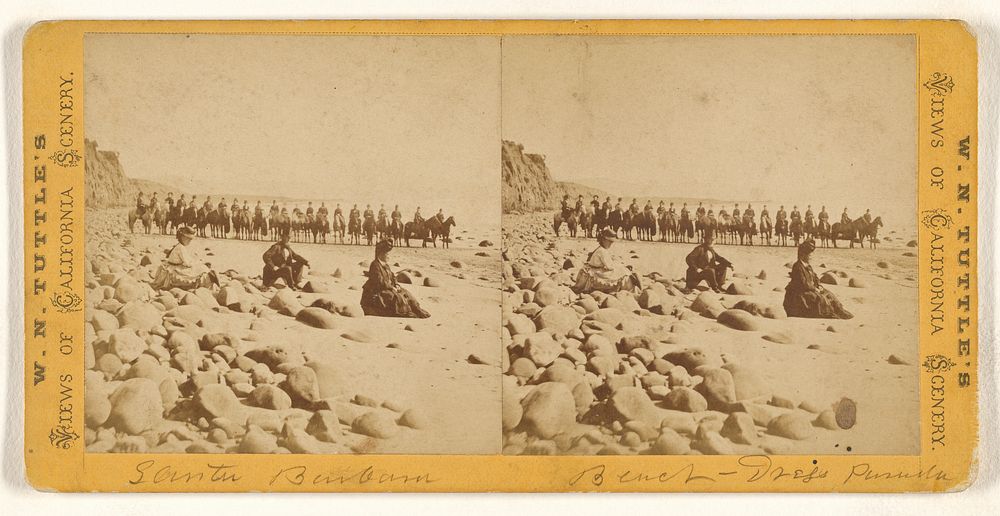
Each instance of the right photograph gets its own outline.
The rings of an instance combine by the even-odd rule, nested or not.
[[[816,454],[899,455],[919,453],[917,207],[916,40],[909,35],[629,36],[504,36],[501,53],[503,368],[503,454],[530,455],[657,454]]]

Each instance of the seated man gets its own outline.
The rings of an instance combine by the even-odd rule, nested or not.
[[[263,255],[264,266],[262,275],[264,288],[269,288],[279,278],[283,279],[287,286],[293,290],[297,290],[303,267],[310,265],[307,260],[290,249],[288,245],[290,235],[286,232],[282,232],[278,241],[269,248]]]
[[[711,232],[706,230],[703,243],[697,246],[687,255],[686,260],[688,267],[686,274],[686,289],[691,290],[698,286],[704,280],[714,292],[721,292],[721,285],[726,281],[727,269],[732,269],[732,263],[718,255],[712,246],[714,240]]]

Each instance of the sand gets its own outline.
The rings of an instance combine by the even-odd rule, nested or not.
[[[340,421],[335,442],[311,442],[306,452],[321,453],[495,454],[500,447],[499,308],[499,253],[495,246],[479,247],[476,243],[490,234],[490,228],[464,228],[455,235],[469,240],[449,248],[396,248],[389,256],[394,272],[409,271],[417,284],[405,285],[432,315],[429,319],[382,318],[361,316],[358,303],[373,249],[369,246],[292,244],[293,249],[311,262],[306,278],[324,286],[325,293],[295,293],[303,307],[322,296],[354,309],[350,316],[333,315],[336,329],[315,328],[267,307],[275,288],[252,294],[260,285],[261,255],[271,243],[197,238],[192,245],[222,275],[223,285],[235,285],[255,303],[255,314],[218,307],[200,325],[210,332],[217,325],[240,338],[239,354],[278,344],[291,346],[305,354],[306,361],[330,364],[336,370],[343,393],[328,402],[338,404],[335,412]],[[96,269],[96,262],[111,264],[112,277],[89,273],[88,322],[101,307],[95,307],[107,283],[128,274],[146,285],[163,253],[177,241],[171,236],[128,234],[122,221],[123,211],[87,211],[87,258]],[[190,452],[193,445],[201,446],[214,427],[211,421],[205,429],[198,410],[190,412],[164,410],[163,421],[145,431],[146,450]],[[266,432],[275,436],[278,446],[271,451],[296,448],[285,425],[300,426],[319,409],[315,406],[272,411],[283,424]],[[88,450],[98,441],[97,451],[136,451],[122,444],[122,431],[110,420],[88,429]],[[371,411],[395,420],[390,437],[378,438],[352,427],[352,421]],[[129,374],[129,362],[118,372],[87,376],[111,394]],[[164,435],[179,422],[196,434],[168,447]],[[182,407],[195,395],[185,395],[193,374],[173,376],[182,394],[177,406]],[[218,443],[214,451],[241,452],[239,436]],[[88,332],[88,344],[100,353],[108,332]],[[155,304],[159,292],[144,292],[140,302]],[[149,334],[164,331],[134,331],[148,342],[163,341]],[[117,443],[108,441],[107,428],[118,430]],[[167,340],[171,332],[168,314],[163,312]],[[437,286],[423,286],[423,278],[433,278]],[[144,256],[149,256],[153,264],[140,266]],[[242,404],[249,407],[248,397],[237,394]],[[411,409],[416,423],[402,416]],[[171,363],[169,357],[159,360],[164,367]]]
[[[684,257],[695,245],[617,240],[611,250],[622,262],[633,266],[649,287],[651,272],[660,274],[669,294],[671,312],[663,316],[640,309],[640,315],[629,314],[630,326],[615,336],[648,335],[661,343],[653,348],[659,353],[694,348],[752,370],[778,400],[757,400],[764,405],[788,403],[797,407],[805,401],[810,420],[845,397],[857,403],[857,423],[848,429],[816,428],[815,434],[803,440],[776,438],[758,423],[759,440],[754,446],[775,453],[913,454],[919,452],[917,305],[916,256],[905,243],[916,236],[887,232],[878,249],[816,249],[812,262],[818,276],[829,270],[843,272],[838,285],[826,285],[856,317],[849,320],[751,317],[758,330],[741,332],[719,323],[715,318],[692,314],[688,311],[699,292],[684,294],[674,287],[683,287]],[[548,224],[551,214],[504,216],[505,275],[514,272],[506,266],[518,262],[565,286],[597,243],[588,239],[554,238]],[[716,250],[735,264],[734,280],[752,291],[752,295],[713,295],[726,309],[745,299],[780,308],[791,264],[797,256],[794,248],[719,245]],[[555,448],[557,453],[595,453],[612,447],[615,453],[649,453],[650,441],[631,446],[621,426],[628,418],[619,417],[616,422],[605,419],[571,429],[569,433],[582,436],[599,428],[605,435],[588,437],[593,445],[565,445],[569,449]],[[536,443],[537,436],[522,426],[505,433],[507,453],[539,453],[553,448]],[[524,291],[505,278],[505,322],[513,311],[525,308]],[[537,373],[533,377],[505,383],[505,396],[523,397],[542,382]],[[600,386],[610,379],[581,373],[594,389],[596,401],[579,415],[580,422],[594,418],[593,409],[602,405]],[[725,412],[705,411],[693,415],[696,422],[729,417]],[[764,340],[762,336],[779,332],[786,336],[787,344]],[[517,336],[507,342],[511,361],[517,354]],[[619,374],[628,363],[628,355],[618,354]],[[702,440],[692,435],[683,437],[696,449]],[[569,336],[562,344],[567,348],[580,345]],[[580,372],[593,370],[589,365],[572,364]],[[574,260],[573,267],[561,272],[565,259]],[[568,301],[578,304],[579,297],[569,292]],[[645,366],[638,364],[636,376],[641,377]],[[862,288],[847,286],[852,277]],[[701,446],[702,453],[711,453],[712,446]],[[731,453],[755,451],[736,447]]]

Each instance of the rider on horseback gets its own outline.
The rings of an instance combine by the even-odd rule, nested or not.
[[[143,192],[139,191],[137,196],[136,205],[136,211],[137,215],[141,217],[145,213],[146,207],[143,196]]]
[[[805,214],[805,222],[807,226],[811,226],[813,224],[814,220],[814,215],[811,209],[811,205],[808,205]]]
[[[870,209],[866,209],[865,213],[862,217],[867,224],[871,224],[872,220],[871,214],[870,213]]]
[[[277,201],[273,199],[271,207],[269,209],[269,217],[273,218],[273,217],[277,216],[280,212],[280,209],[276,202]],[[260,205],[260,201],[258,201],[258,206]]]
[[[584,202],[582,194],[580,195],[579,195],[577,200],[575,204],[575,209],[577,213],[582,213],[584,205]]]
[[[842,214],[841,219],[841,223],[847,225],[845,224],[849,224],[853,221],[852,220],[848,214],[847,209],[847,207],[845,207]]]
[[[398,222],[396,221],[401,221],[401,213],[398,204],[394,206],[394,209],[391,214],[391,221],[394,223]]]
[[[167,204],[168,211],[172,211],[175,201],[172,196],[172,192],[168,192],[168,193],[165,200],[166,206]]]
[[[321,206],[317,209],[317,216],[319,216],[325,218],[328,214],[329,213],[327,207],[325,206],[325,202],[321,202]]]
[[[829,215],[826,210],[825,206],[821,206],[821,211],[818,216],[818,219],[820,223],[820,226],[824,226],[828,225]]]
[[[425,219],[423,217],[420,212],[420,208],[419,205],[416,209],[413,220],[413,223],[418,226],[423,224]]]
[[[790,215],[790,219],[793,223],[797,221],[801,223],[801,215],[798,209],[797,210],[797,206],[793,206],[793,209]]]
[[[380,208],[378,212],[377,219],[380,223],[384,223],[387,219],[387,213],[384,207],[384,204],[380,204]]]
[[[366,209],[363,214],[363,216],[365,220],[372,219],[374,218],[374,213],[370,205],[366,205]]]
[[[706,215],[706,210],[704,207],[702,202],[699,202],[699,204],[696,210],[696,217],[699,219]]]
[[[776,214],[776,222],[783,222],[786,220],[787,216],[786,217],[786,212],[783,205],[782,204],[779,208],[778,212]]]

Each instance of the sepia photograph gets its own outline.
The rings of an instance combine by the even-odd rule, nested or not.
[[[503,274],[503,454],[528,455],[652,454],[657,455],[762,455],[811,454],[911,455],[920,453],[918,359],[916,40],[908,35],[826,35],[524,36],[503,37],[502,73]]]
[[[501,187],[498,177],[500,57],[497,37],[90,33],[84,38],[86,160],[85,325],[86,347],[86,451],[142,453],[332,453],[499,454],[501,445],[500,256]]]

